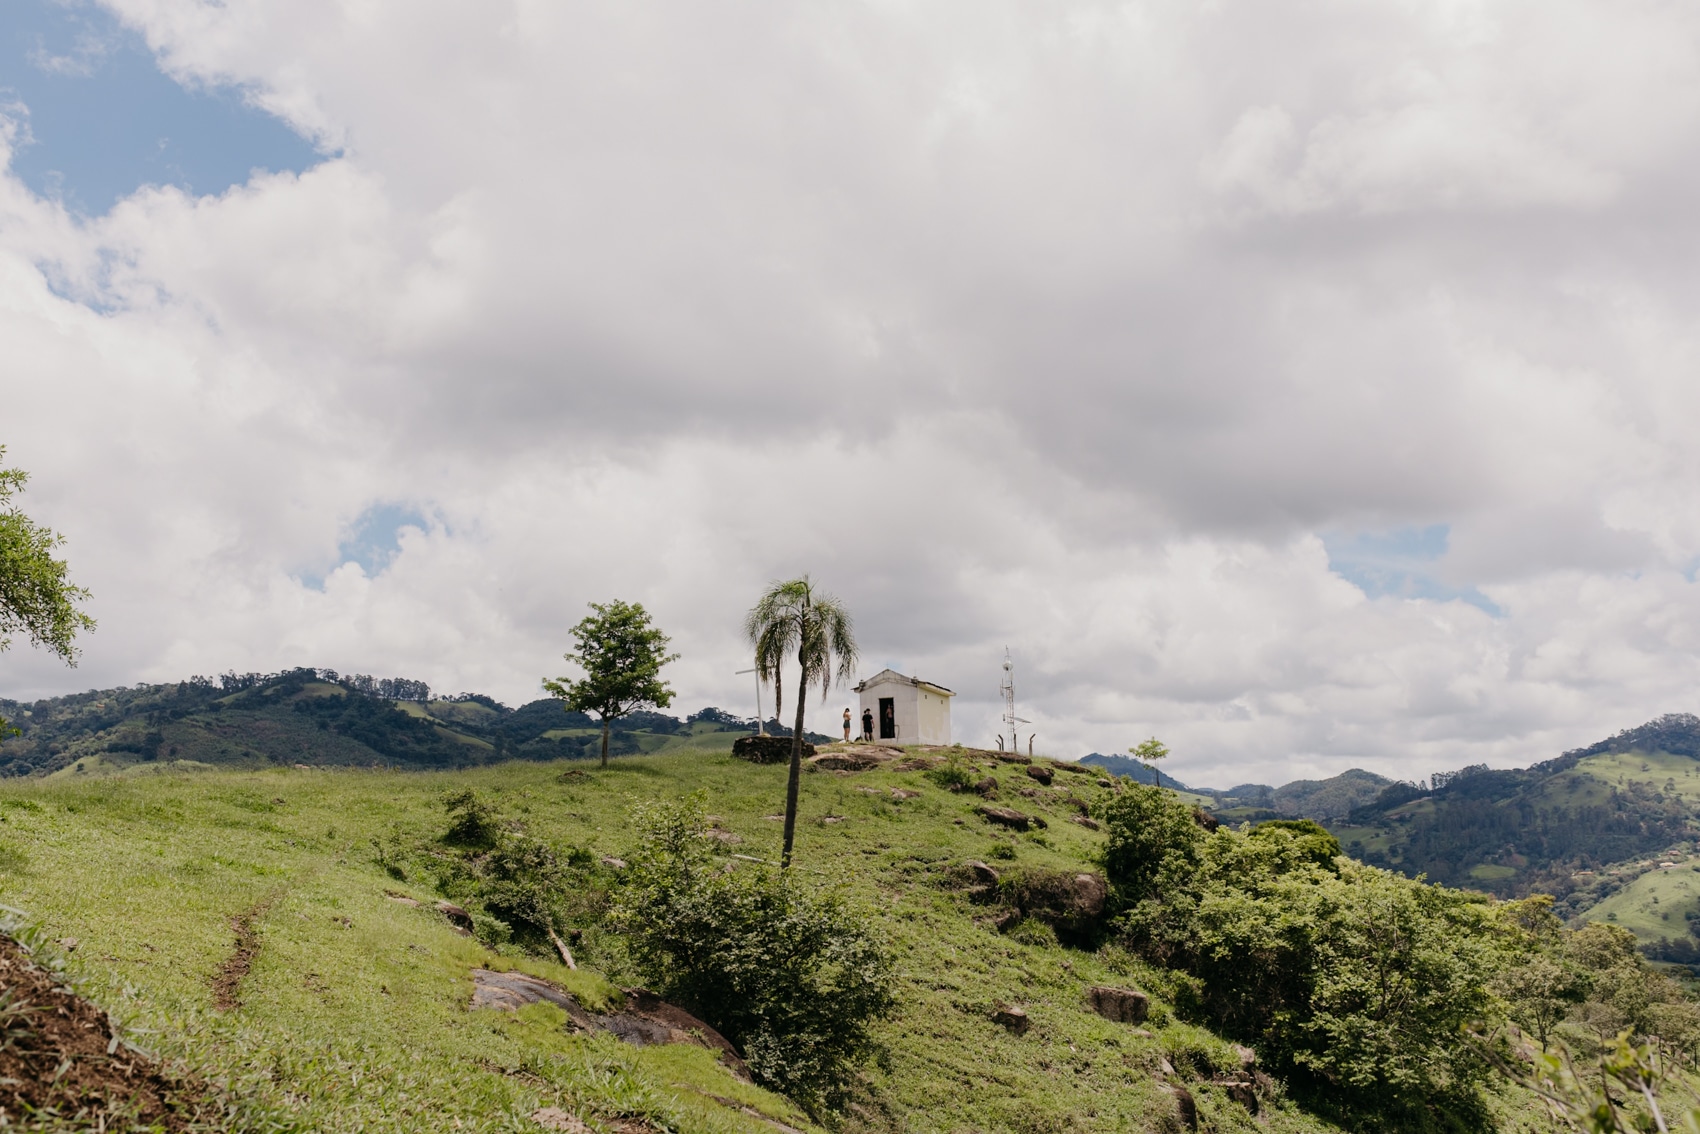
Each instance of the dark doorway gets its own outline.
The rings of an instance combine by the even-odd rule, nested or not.
[[[881,739],[896,739],[895,709],[894,698],[879,698],[879,735]]]

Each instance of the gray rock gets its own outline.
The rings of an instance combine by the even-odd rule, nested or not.
[[[1025,1010],[1017,1006],[1005,1006],[994,1010],[992,1020],[1017,1035],[1024,1034],[1030,1026],[1031,1022]]]
[[[1148,997],[1142,991],[1104,986],[1093,986],[1087,990],[1087,1001],[1092,1010],[1106,1019],[1121,1023],[1136,1024],[1144,1022],[1148,1015],[1149,1005]]]

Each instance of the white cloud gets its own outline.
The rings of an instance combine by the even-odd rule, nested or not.
[[[681,704],[747,708],[738,617],[767,578],[808,570],[852,604],[871,664],[897,664],[959,689],[958,733],[989,740],[1003,646],[1015,649],[1025,713],[1053,752],[1119,749],[1154,731],[1174,746],[1177,776],[1221,784],[1366,767],[1413,777],[1468,762],[1528,762],[1692,702],[1697,523],[1690,136],[1700,101],[1692,12],[1658,3],[943,5],[769,5],[739,13],[667,4],[108,0],[183,81],[232,83],[342,155],[301,175],[262,176],[215,199],[147,189],[86,223],[0,180],[0,332],[8,346],[8,457],[35,473],[27,504],[59,529],[102,622],[78,674],[16,648],[0,668],[15,693],[299,663],[404,675],[520,701],[558,667],[567,629],[591,599],[641,598],[676,637]],[[1503,617],[1459,601],[1371,599],[1331,571],[1319,533],[1451,525],[1450,551],[1431,567],[1452,593],[1480,587]],[[428,516],[375,576],[337,556],[352,524],[380,503]]]

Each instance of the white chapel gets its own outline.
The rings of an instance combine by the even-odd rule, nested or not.
[[[874,740],[901,745],[909,744],[946,745],[951,743],[950,700],[955,694],[949,689],[887,668],[855,685],[854,690],[860,696],[860,707],[853,731],[859,735],[863,721],[871,714]]]

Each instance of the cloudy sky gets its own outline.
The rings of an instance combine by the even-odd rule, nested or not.
[[[654,0],[11,0],[0,14],[0,387],[7,461],[33,473],[25,508],[58,530],[100,625],[74,671],[20,642],[0,658],[0,694],[22,697],[207,673],[321,665],[530,700],[589,600],[640,599],[675,638],[677,707],[754,711],[738,621],[766,580],[808,572],[854,611],[867,673],[887,664],[955,688],[958,738],[989,744],[1005,647],[1040,750],[1071,756],[1162,736],[1180,779],[1215,784],[1329,775],[1355,765],[1410,779],[1469,763],[1526,764],[1666,712],[1700,709],[1700,274],[1700,7],[1653,0],[1220,0],[659,3]]]

